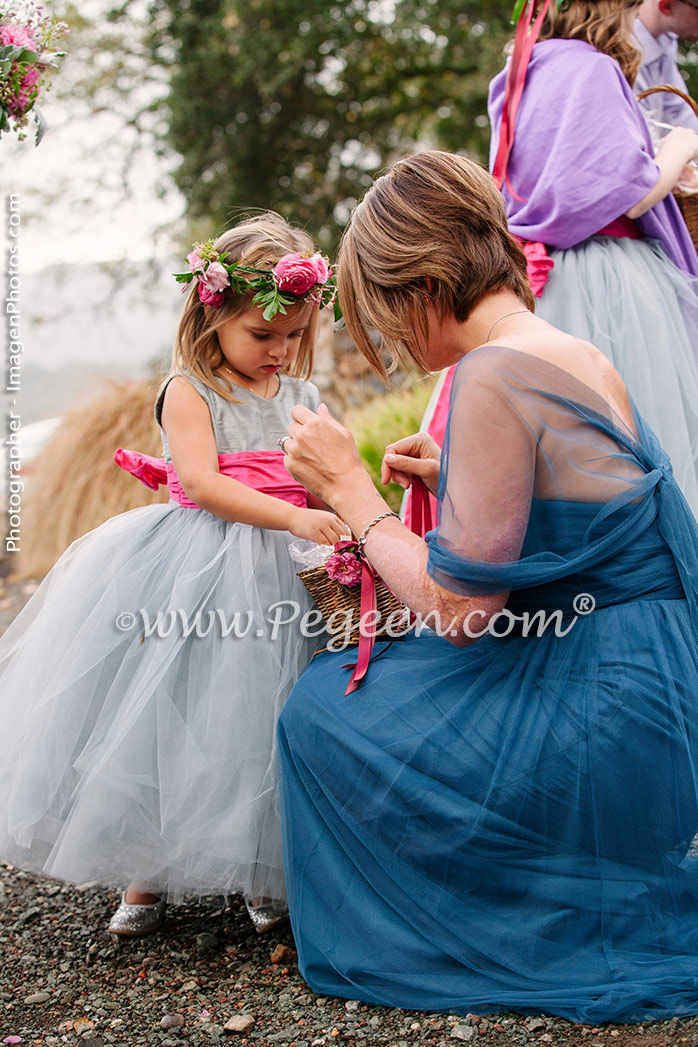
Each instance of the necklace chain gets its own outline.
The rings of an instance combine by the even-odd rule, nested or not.
[[[489,342],[491,336],[493,331],[499,322],[511,316],[530,312],[526,307],[522,309],[518,309],[503,315],[496,319],[492,325],[486,337],[485,343]]]
[[[218,366],[227,371],[233,378],[236,384],[240,384],[241,380],[241,376],[236,372],[226,363],[223,363]],[[266,399],[270,381],[272,376],[270,376],[266,381],[263,393],[261,394],[262,398]],[[256,395],[258,395],[252,387],[246,384],[246,382],[242,379],[242,386],[248,391],[252,392]]]

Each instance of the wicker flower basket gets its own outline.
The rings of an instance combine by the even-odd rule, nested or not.
[[[698,252],[698,193],[686,193],[676,192],[675,197],[687,226],[695,247]],[[637,96],[640,100],[653,94],[663,92],[676,94],[686,102],[698,117],[698,105],[689,95],[672,85],[660,85],[641,92]]]
[[[340,646],[356,646],[359,642],[360,630],[362,582],[351,585],[343,584],[329,576],[325,565],[298,571],[298,576],[312,596],[326,623],[330,637],[329,647]],[[373,625],[373,618],[368,624],[374,638],[400,639],[410,630],[409,615],[405,607],[377,576],[375,582],[377,617]]]

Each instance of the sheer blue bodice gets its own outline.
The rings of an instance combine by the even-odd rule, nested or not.
[[[314,990],[394,1006],[464,1012],[545,1011],[592,1023],[698,1012],[698,868],[688,849],[698,829],[698,530],[661,447],[636,411],[631,429],[594,390],[553,363],[511,350],[486,347],[466,356],[456,374],[441,475],[439,528],[429,535],[428,572],[443,587],[470,596],[505,592],[510,613],[562,611],[565,629],[526,634],[519,628],[457,648],[432,633],[395,644],[375,661],[359,691],[345,698],[346,655],[316,657],[291,695],[280,721],[287,884],[302,971]],[[594,611],[575,614],[575,597],[592,596]]]

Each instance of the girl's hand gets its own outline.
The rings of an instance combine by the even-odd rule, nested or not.
[[[679,178],[675,188],[684,192],[694,193],[698,191],[698,171],[696,168],[695,163],[691,163],[684,168]]]
[[[626,215],[634,220],[642,216],[676,187],[687,164],[698,157],[698,133],[686,127],[675,127],[661,141],[655,157],[655,163],[659,171],[659,178],[653,188],[631,208],[626,211]]]
[[[425,432],[419,432],[388,445],[381,466],[381,480],[384,484],[394,482],[407,489],[415,476],[421,477],[430,492],[436,496],[439,476],[441,450],[429,434]]]
[[[334,514],[328,511],[297,507],[293,513],[290,520],[289,530],[297,537],[307,539],[323,545],[333,545],[341,539],[350,537],[349,528]]]
[[[655,158],[658,164],[662,158],[675,157],[683,166],[692,160],[698,158],[698,133],[689,128],[678,126],[672,129],[661,141]]]
[[[334,494],[353,484],[371,483],[364,469],[352,434],[333,418],[325,405],[321,403],[317,414],[302,405],[295,406],[292,411],[293,422],[288,428],[290,439],[285,442],[285,464],[292,476],[311,492],[329,504],[334,505]]]

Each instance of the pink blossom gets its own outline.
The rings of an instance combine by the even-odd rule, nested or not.
[[[193,273],[203,272],[205,266],[205,262],[198,253],[198,249],[196,246],[186,257],[191,269]]]
[[[0,27],[0,41],[4,46],[16,45],[34,51],[35,47],[34,40],[24,27],[14,24],[9,23]]]
[[[224,294],[220,291],[214,291],[208,288],[205,283],[200,282],[198,288],[198,292],[200,300],[204,305],[208,305],[214,308],[220,308],[224,300]]]
[[[10,104],[10,109],[19,114],[24,113],[38,97],[38,91],[33,91],[40,78],[40,70],[35,67],[29,67],[22,80],[19,90],[17,94]]]
[[[229,284],[229,278],[228,273],[224,266],[219,262],[214,261],[209,264],[203,275],[199,276],[200,281],[206,286],[209,291],[216,292],[223,291]]]
[[[328,576],[343,585],[348,586],[352,586],[360,582],[361,578],[362,570],[360,561],[354,553],[348,552],[343,553],[335,553],[330,556],[326,562],[326,568]]]
[[[554,262],[547,253],[546,247],[543,243],[527,241],[522,245],[527,261],[527,274],[533,294],[537,297],[541,297],[548,279],[549,270],[553,268]]]
[[[7,1037],[2,1041],[5,1044],[19,1044],[23,1042],[21,1037],[16,1035],[11,1035]]]
[[[37,66],[26,67],[24,63],[14,63],[12,70],[13,74],[19,67],[26,69],[16,94],[8,99],[7,104],[11,114],[18,117],[22,116],[31,106],[38,96],[39,92],[37,86],[41,73]],[[13,45],[35,50],[34,40],[24,27],[13,24],[0,26],[0,42],[5,46]]]
[[[311,257],[305,257],[297,252],[284,255],[275,266],[272,271],[279,290],[299,296],[306,294],[318,283],[323,284],[327,281],[330,271],[326,260],[321,254],[317,253]]]

